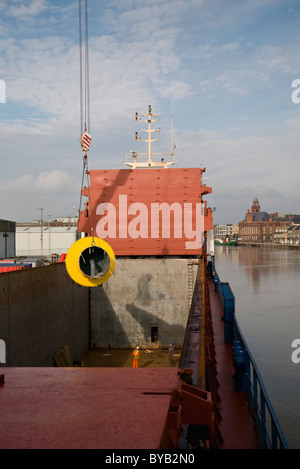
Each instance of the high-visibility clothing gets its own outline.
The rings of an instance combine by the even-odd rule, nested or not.
[[[133,353],[134,360],[133,361],[133,368],[138,368],[139,351],[140,350],[135,349]]]

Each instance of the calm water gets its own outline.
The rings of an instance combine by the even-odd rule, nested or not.
[[[262,378],[288,444],[291,449],[300,449],[300,364],[293,364],[291,357],[293,350],[291,344],[294,339],[300,339],[300,250],[235,247],[215,247],[215,265],[221,281],[229,282],[235,296],[235,307],[237,319],[246,341],[259,368]]]

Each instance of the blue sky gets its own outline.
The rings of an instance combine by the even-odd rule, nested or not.
[[[207,197],[208,205],[215,208],[214,223],[234,223],[241,220],[256,195],[259,199],[262,210],[300,213],[299,175],[300,171],[300,104],[292,101],[292,81],[300,78],[300,0],[153,0],[147,3],[139,0],[89,0],[89,35],[91,134],[93,138],[89,155],[89,168],[124,168],[125,154],[133,150],[145,152],[143,144],[134,141],[135,124],[134,113],[146,111],[149,104],[160,116],[161,140],[155,144],[154,151],[171,151],[172,105],[177,167],[206,167],[206,184],[212,187],[213,193]],[[38,207],[44,207],[44,218],[74,215],[78,209],[82,170],[82,154],[78,138],[80,134],[78,16],[78,0],[0,0],[0,78],[6,83],[6,103],[0,103],[1,164],[0,179],[0,218],[22,221],[30,221],[41,216]]]

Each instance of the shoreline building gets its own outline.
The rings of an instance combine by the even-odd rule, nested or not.
[[[230,241],[234,239],[237,239],[239,230],[238,229],[238,224],[215,224],[213,228],[214,228],[214,239],[217,240],[221,240]]]
[[[261,211],[259,200],[255,196],[251,208],[251,212],[248,208],[244,221],[239,222],[239,243],[270,243],[285,244],[292,243],[292,239],[288,238],[291,231],[294,233],[299,231],[294,229],[299,223],[299,219],[300,217],[290,213],[279,216],[277,212],[270,214],[265,211]]]

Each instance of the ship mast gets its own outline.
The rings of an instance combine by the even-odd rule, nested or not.
[[[174,159],[175,151],[175,145],[173,145],[173,152],[167,157],[171,156],[171,159],[167,162],[165,158],[167,156],[164,154],[156,153],[153,155],[160,155],[160,161],[153,161],[152,156],[152,148],[151,146],[152,142],[160,140],[159,138],[156,139],[152,138],[152,132],[160,132],[160,129],[152,128],[152,123],[160,121],[159,115],[152,113],[151,105],[148,105],[148,114],[141,114],[145,119],[139,117],[137,111],[135,114],[135,121],[140,121],[148,123],[148,129],[140,129],[140,131],[148,133],[148,139],[143,139],[138,136],[138,132],[135,132],[135,140],[144,141],[148,143],[148,153],[139,154],[139,156],[147,156],[146,162],[144,157],[138,160],[138,155],[135,151],[131,151],[130,154],[126,154],[126,164],[134,169],[139,168],[160,167],[165,168],[176,163]],[[129,155],[133,158],[133,161],[128,159]]]

